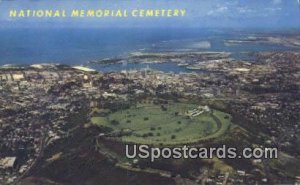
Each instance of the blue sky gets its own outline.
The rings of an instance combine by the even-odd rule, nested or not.
[[[39,26],[64,27],[154,27],[211,27],[215,28],[222,27],[241,27],[246,28],[250,27],[277,28],[287,27],[288,28],[300,28],[300,3],[296,0],[0,0],[0,28],[11,27]],[[108,18],[101,19],[93,18],[80,19],[64,18],[45,18],[41,19],[29,18],[13,19],[8,17],[8,9],[89,9],[91,8],[98,9],[119,9],[150,8],[157,8],[170,9],[175,8],[186,9],[187,13],[185,17],[177,18]]]

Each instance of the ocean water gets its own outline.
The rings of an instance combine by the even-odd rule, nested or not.
[[[28,28],[26,29],[0,29],[0,65],[11,64],[25,65],[36,63],[60,63],[72,65],[86,65],[88,61],[125,56],[129,53],[138,51],[151,52],[178,51],[223,51],[232,52],[234,57],[242,59],[247,59],[247,53],[255,51],[277,51],[294,50],[294,49],[277,45],[257,44],[245,44],[228,47],[224,45],[224,40],[228,39],[237,38],[246,33],[229,30],[218,30],[194,28],[195,29],[171,29],[137,28],[125,29],[119,28],[115,29],[101,28],[96,29],[54,28],[46,29]],[[112,65],[91,65],[99,71],[119,71],[123,69],[137,69],[144,68],[145,64],[114,64]],[[149,67],[165,71],[186,72],[186,69],[171,63],[163,64],[150,64]]]

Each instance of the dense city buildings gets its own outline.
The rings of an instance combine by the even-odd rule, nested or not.
[[[255,54],[256,60],[244,62],[232,59],[229,53],[184,53],[134,54],[126,60],[133,62],[160,62],[171,61],[193,70],[189,73],[168,73],[150,69],[103,73],[82,66],[72,67],[63,65],[39,64],[24,67],[4,66],[0,69],[0,173],[0,184],[23,183],[37,181],[50,184],[61,183],[72,184],[70,174],[77,174],[75,167],[72,172],[64,172],[64,164],[72,163],[68,160],[75,160],[74,165],[88,170],[88,165],[93,166],[92,174],[97,177],[98,161],[102,161],[117,173],[130,173],[133,179],[139,179],[133,174],[143,174],[145,179],[156,178],[158,182],[172,184],[253,184],[294,183],[299,182],[299,151],[300,90],[300,52],[262,52]],[[124,142],[133,134],[135,138],[150,139],[161,135],[138,135],[134,128],[112,131],[123,121],[111,120],[112,128],[96,122],[122,110],[130,110],[131,106],[148,105],[159,106],[163,112],[169,109],[168,104],[183,105],[178,103],[195,104],[195,108],[187,110],[184,115],[192,119],[206,112],[222,111],[232,117],[232,124],[219,136],[188,143],[192,146],[219,146],[223,144],[239,147],[277,147],[279,151],[279,158],[275,160],[255,159],[240,160],[212,159],[185,161],[161,161],[152,164],[143,160],[128,161],[123,154]],[[58,174],[50,170],[60,168]],[[176,142],[176,133],[170,133]],[[149,129],[154,132],[160,127]],[[175,116],[181,116],[179,112],[175,112]],[[150,117],[143,117],[146,122]],[[128,124],[134,120],[127,120]]]

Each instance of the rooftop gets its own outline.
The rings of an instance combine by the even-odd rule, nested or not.
[[[12,168],[14,165],[16,161],[16,157],[6,157],[2,159],[0,159],[0,168],[5,168],[3,169],[8,168]]]

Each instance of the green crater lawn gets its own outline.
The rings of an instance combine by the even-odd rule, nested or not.
[[[193,110],[199,111],[198,105],[181,103],[168,103],[170,104],[163,105],[145,104],[139,104],[128,109],[112,113],[105,117],[92,117],[92,123],[98,125],[112,128],[115,133],[126,130],[127,134],[120,136],[121,140],[125,142],[131,142],[143,144],[176,144],[191,143],[221,136],[228,128],[231,123],[231,116],[223,112],[215,110],[205,111],[199,115],[187,116],[188,111],[193,112]]]

